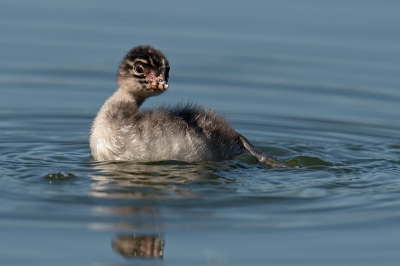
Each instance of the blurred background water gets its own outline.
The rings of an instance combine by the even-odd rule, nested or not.
[[[347,265],[397,265],[400,258],[399,142],[400,98],[400,3],[396,1],[165,1],[71,1],[63,2],[41,1],[0,1],[0,265]],[[90,160],[88,134],[92,120],[103,103],[115,89],[116,69],[127,51],[138,44],[150,44],[164,51],[171,64],[169,90],[161,96],[149,99],[144,106],[150,108],[165,103],[195,101],[217,110],[226,116],[236,130],[243,134],[264,152],[285,161],[302,164],[302,169],[265,169],[246,153],[231,161],[199,163],[171,162],[137,163],[97,163]]]

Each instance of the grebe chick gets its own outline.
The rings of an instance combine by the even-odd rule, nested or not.
[[[272,157],[264,155],[258,150],[244,137],[235,131],[225,119],[212,110],[204,108],[195,104],[182,104],[174,106],[164,106],[151,110],[144,110],[140,109],[141,104],[149,97],[159,95],[168,89],[168,82],[170,66],[168,61],[162,52],[150,46],[137,46],[128,52],[119,67],[117,80],[118,88],[104,103],[93,122],[89,138],[91,152],[93,159],[99,161],[117,160],[122,161],[138,161],[143,162],[169,160],[194,161],[218,161],[231,159],[247,150],[261,162],[271,167],[289,167]]]

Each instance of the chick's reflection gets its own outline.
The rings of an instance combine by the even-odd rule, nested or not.
[[[157,235],[120,235],[112,241],[112,246],[115,251],[128,258],[163,258],[164,238]]]
[[[162,215],[159,209],[153,205],[155,201],[161,204],[168,204],[171,200],[175,201],[179,198],[185,199],[202,196],[192,192],[185,183],[195,180],[205,180],[219,178],[214,173],[215,168],[214,164],[201,164],[165,161],[167,162],[148,163],[114,162],[97,163],[92,166],[97,171],[89,175],[92,180],[91,189],[91,196],[98,198],[103,198],[106,204],[96,207],[95,211],[108,219],[112,219],[112,225],[115,230],[120,232],[111,242],[113,250],[126,258],[135,259],[148,258],[157,259],[163,259],[164,253],[163,222]]]

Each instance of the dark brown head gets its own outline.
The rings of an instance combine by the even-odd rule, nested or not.
[[[119,89],[125,90],[133,95],[143,101],[147,97],[158,95],[168,89],[169,69],[170,71],[169,62],[162,52],[150,46],[138,46],[129,51],[121,63],[119,69],[117,82],[118,80]]]

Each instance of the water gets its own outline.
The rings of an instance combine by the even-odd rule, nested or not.
[[[120,1],[112,4],[105,1],[56,3],[45,1],[25,2],[3,1],[0,11],[1,30],[0,51],[0,201],[0,265],[11,265],[351,265],[397,265],[400,258],[399,197],[400,114],[398,104],[400,100],[399,3],[392,1],[308,1],[200,2],[170,1],[166,3]],[[199,163],[171,162],[137,163],[97,163],[90,160],[88,133],[95,114],[105,100],[115,90],[115,75],[119,62],[130,48],[139,44],[151,44],[163,50],[171,64],[169,91],[144,103],[149,108],[162,104],[192,100],[216,109],[227,117],[235,128],[264,152],[289,163],[304,165],[302,169],[265,169],[248,153],[231,161]]]

